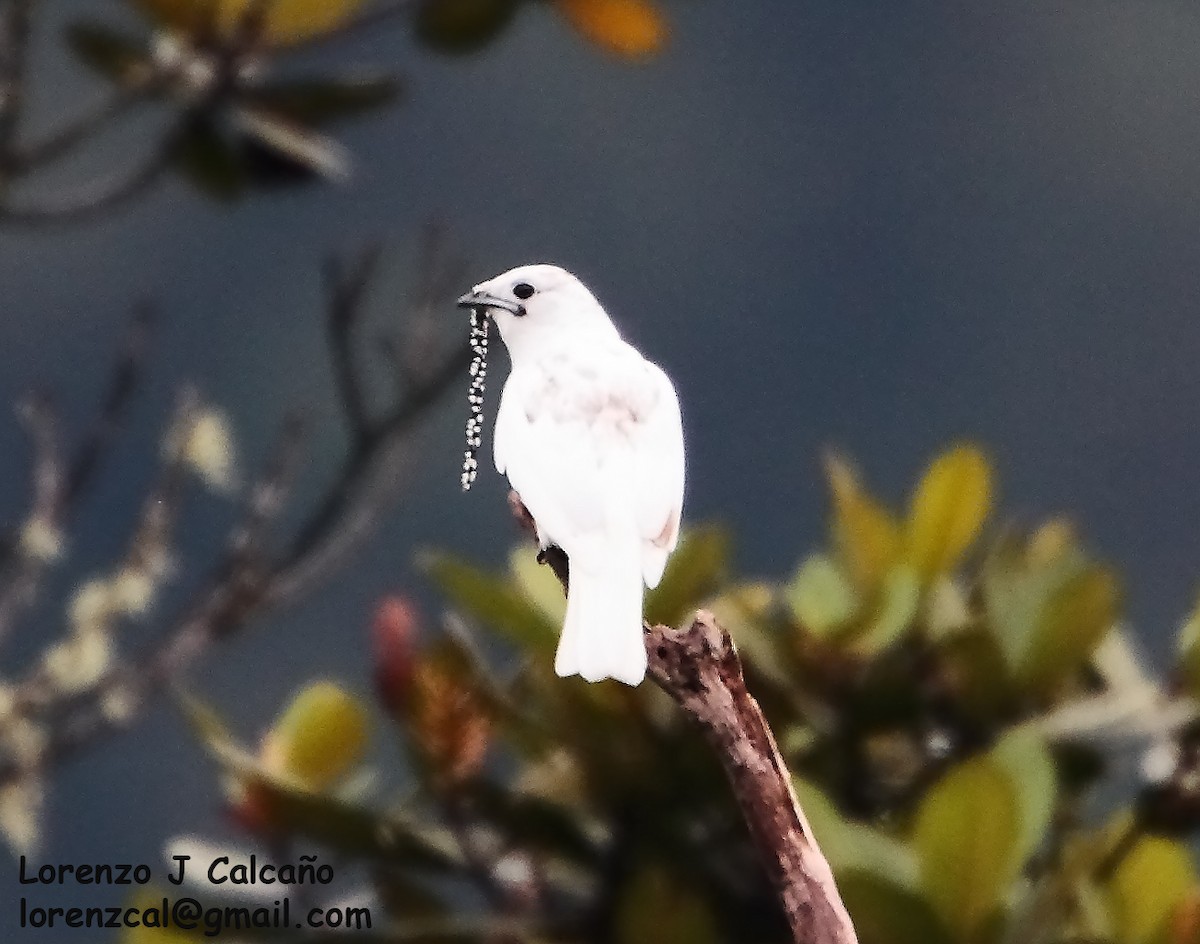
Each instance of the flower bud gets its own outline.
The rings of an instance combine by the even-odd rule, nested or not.
[[[419,623],[417,611],[410,601],[398,595],[390,595],[382,599],[377,606],[372,625],[372,645],[374,661],[374,678],[380,703],[393,718],[401,718],[404,714],[414,666],[414,643]]]

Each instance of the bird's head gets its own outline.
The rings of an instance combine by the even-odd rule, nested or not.
[[[574,337],[584,338],[600,333],[614,335],[616,331],[608,316],[589,290],[574,275],[559,267],[546,264],[537,264],[517,267],[478,285],[457,300],[460,307],[484,310],[494,321],[514,359],[543,345]]]

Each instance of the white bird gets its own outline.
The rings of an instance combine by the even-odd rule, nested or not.
[[[625,341],[592,293],[572,274],[551,264],[518,267],[480,284],[458,300],[459,306],[487,312],[498,327],[510,355],[511,371],[503,390],[494,433],[494,461],[534,518],[541,547],[558,546],[569,556],[570,576],[566,614],[554,666],[559,676],[578,674],[590,682],[612,677],[632,686],[644,680],[647,665],[642,626],[643,586],[656,587],[679,537],[685,470],[681,415],[675,388],[666,374]]]

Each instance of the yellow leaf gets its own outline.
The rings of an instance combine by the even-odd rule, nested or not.
[[[656,53],[664,44],[667,34],[667,25],[661,13],[645,0],[556,0],[557,7],[577,31],[593,43],[613,53],[632,58],[642,58]]]
[[[849,464],[836,455],[828,455],[825,464],[833,505],[832,533],[839,553],[860,591],[868,596],[876,591],[883,577],[895,562],[900,544],[900,528],[893,514],[862,488],[854,471]]]
[[[267,13],[261,39],[269,45],[282,46],[303,41],[329,32],[344,22],[362,6],[364,0],[269,0],[266,4]],[[167,27],[195,37],[214,30],[218,36],[228,37],[236,31],[254,0],[132,0],[135,6]]]
[[[367,715],[362,703],[333,682],[323,681],[310,684],[297,694],[265,739],[262,755],[264,766],[273,772],[293,779],[313,790],[322,790],[342,779],[361,761],[367,742]]]
[[[978,448],[969,443],[953,447],[936,458],[925,473],[912,499],[907,526],[907,555],[909,561],[923,577],[929,578],[952,569],[969,546],[974,542],[989,511],[992,497],[992,472],[989,462]]]
[[[1020,868],[1018,849],[1019,816],[1014,787],[1005,772],[991,760],[983,758],[966,762],[953,769],[927,793],[917,813],[914,840],[920,859],[921,876],[926,895],[958,940],[970,940],[998,908]]]
[[[1123,944],[1142,944],[1156,938],[1176,907],[1197,882],[1197,875],[1187,848],[1177,841],[1155,836],[1144,836],[1124,857],[1115,872],[1110,885],[1117,938]]]

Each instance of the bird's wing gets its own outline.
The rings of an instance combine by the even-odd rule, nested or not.
[[[493,434],[493,456],[496,469],[501,474],[505,474],[507,467],[507,458],[511,453],[511,441],[514,437],[519,436],[519,432],[511,429],[516,418],[512,404],[513,399],[509,394],[511,384],[507,382],[502,391]]]
[[[666,374],[624,345],[617,352],[590,352],[585,370],[515,370],[505,387],[496,434],[496,457],[547,539],[564,547],[575,564],[599,563],[612,553],[643,553],[643,574],[651,585],[656,584],[668,555],[677,542],[684,476],[683,447],[678,400]]]
[[[573,564],[581,564],[586,559],[600,561],[605,555],[605,483],[599,471],[594,444],[590,442],[587,423],[582,417],[571,419],[562,415],[562,411],[542,408],[536,400],[531,403],[514,384],[520,379],[514,371],[507,386],[503,424],[498,417],[496,445],[510,483],[534,518],[543,542],[557,544],[568,552]]]
[[[659,582],[668,557],[678,543],[685,479],[685,458],[681,414],[676,392],[669,378],[657,365],[643,362],[653,394],[652,405],[636,428],[633,446],[638,459],[635,487],[637,497],[639,530],[643,541],[643,574],[647,585],[654,587]]]

